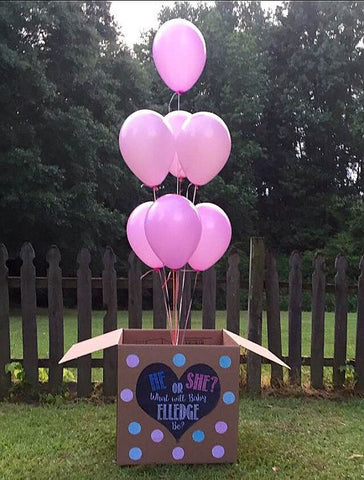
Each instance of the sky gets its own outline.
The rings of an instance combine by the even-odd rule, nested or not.
[[[158,26],[157,15],[162,6],[167,5],[173,6],[174,1],[111,1],[111,12],[117,22],[121,28],[127,45],[131,47],[140,40],[140,36],[142,32]],[[282,3],[278,1],[261,1],[263,9],[275,9],[276,5]],[[214,2],[207,2],[207,4],[214,4]]]

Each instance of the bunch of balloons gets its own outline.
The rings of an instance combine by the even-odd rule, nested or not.
[[[164,117],[157,112],[145,109],[135,112],[126,119],[121,128],[119,138],[120,151],[128,167],[144,184],[152,188],[154,200],[139,205],[131,214],[127,223],[127,237],[134,252],[147,266],[159,271],[167,267],[172,270],[173,279],[178,279],[179,271],[188,264],[197,272],[206,270],[222,257],[229,245],[231,238],[231,225],[228,217],[222,209],[211,203],[195,204],[182,194],[178,186],[186,178],[195,188],[194,201],[197,188],[206,184],[218,174],[227,162],[231,149],[231,138],[228,128],[221,118],[210,112],[191,113],[181,110],[170,112]],[[201,75],[206,62],[206,46],[201,32],[190,22],[179,18],[164,23],[155,36],[153,44],[153,57],[157,70],[164,81],[179,97],[193,86]],[[156,199],[156,192],[169,173],[177,178],[177,193],[164,195]],[[174,296],[175,333],[172,337],[172,343],[178,343],[178,330],[182,319],[177,318],[177,290]],[[168,286],[166,280],[161,284],[168,299]]]

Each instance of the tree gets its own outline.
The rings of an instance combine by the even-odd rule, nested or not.
[[[21,242],[31,240],[40,256],[55,241],[64,252],[63,267],[73,271],[76,253],[83,244],[95,250],[109,243],[126,259],[125,217],[144,195],[134,178],[122,161],[118,148],[118,131],[124,118],[144,104],[147,78],[121,40],[109,14],[109,2],[5,2],[0,10],[1,105],[0,138],[1,169],[0,182],[0,202],[2,241],[6,243],[12,255],[16,255]]]
[[[363,35],[363,7],[357,2],[290,2],[277,10],[276,23],[269,26],[269,41],[267,45],[267,70],[269,85],[267,97],[258,136],[265,153],[255,165],[260,221],[259,229],[273,244],[287,251],[293,248],[315,248],[324,246],[328,238],[344,228],[342,209],[348,213],[350,202],[339,202],[335,199],[358,194],[361,184],[363,136],[358,133],[359,103],[363,85],[362,52],[359,42]]]

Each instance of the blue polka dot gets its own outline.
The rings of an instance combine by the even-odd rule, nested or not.
[[[230,367],[232,362],[231,363],[231,358],[228,356],[221,356],[219,360],[219,365],[223,368],[228,368]]]
[[[229,391],[223,394],[223,402],[228,405],[233,404],[235,401],[235,396],[233,392]]]
[[[180,353],[176,354],[175,354],[173,358],[173,362],[175,366],[180,367],[184,366],[186,362],[186,359],[184,355]]]
[[[140,423],[136,422],[131,422],[128,426],[128,430],[130,434],[135,435],[139,434],[141,431],[141,427]]]
[[[193,432],[192,437],[194,441],[198,443],[202,442],[205,438],[205,436],[204,432],[200,430],[197,430]]]
[[[137,447],[134,447],[129,450],[129,457],[131,460],[135,460],[135,461],[139,460],[142,456],[142,451],[141,449]]]

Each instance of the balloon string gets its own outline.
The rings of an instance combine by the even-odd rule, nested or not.
[[[190,183],[187,188],[186,193],[186,198],[189,199],[189,191],[190,187],[194,184]]]
[[[168,109],[169,114],[171,111],[171,105],[174,98],[177,94],[176,92],[174,93],[173,94],[169,102]]]
[[[182,284],[180,297],[179,312],[179,318],[181,322],[182,314],[182,307],[184,292],[185,286],[186,270],[185,266],[183,271]]]
[[[169,305],[169,301],[167,301],[167,298],[169,298],[168,289],[168,281],[170,277],[170,274],[164,281],[163,279],[161,270],[158,270],[160,280],[162,289],[164,304],[168,321],[170,336],[171,334],[171,343],[173,343],[172,332],[172,318],[170,309]],[[165,275],[165,270],[163,270],[164,272],[164,277]]]
[[[166,286],[170,278],[171,274],[171,272],[169,272],[168,276],[165,280],[162,286],[162,288],[166,288]],[[167,290],[167,294],[168,300],[169,300],[168,288]],[[164,274],[165,276],[165,272],[164,270]]]
[[[194,191],[192,203],[195,204],[196,196],[197,191],[198,187],[197,185],[194,185]]]
[[[178,292],[177,288],[178,288],[177,276],[177,272],[178,271],[174,270],[174,329],[175,341],[175,345],[177,345],[178,337],[178,321],[177,302]]]
[[[167,278],[165,268],[164,266],[163,269],[165,281],[163,285],[163,288],[165,288],[166,299],[169,313],[170,324],[169,325],[171,336],[171,341],[173,345],[172,328],[173,330],[172,321],[172,315],[170,301],[169,291],[168,287],[168,283],[170,279],[171,275],[171,273],[170,271]]]
[[[179,330],[179,325],[178,310],[178,306],[179,286],[179,270],[176,270],[176,274],[175,293],[175,329],[176,341],[176,345],[178,344]]]
[[[180,102],[181,94],[176,92],[174,92],[169,102],[168,107],[168,113],[172,112],[171,111],[171,107],[173,100],[177,94],[177,109],[179,112],[180,108]]]
[[[156,193],[158,189],[158,187],[154,186],[153,189],[153,196],[155,202],[157,200]]]
[[[179,326],[180,320],[180,319],[178,307],[178,298],[181,293],[180,290],[180,270],[177,270],[176,273],[176,329],[177,335],[176,344],[178,345],[179,336],[180,324]]]
[[[142,280],[148,275],[154,271],[154,269],[151,269],[149,270],[140,277],[140,280]]]
[[[175,295],[175,272],[173,269],[172,274],[172,312],[174,324],[173,335],[173,340],[172,342],[174,346],[175,344],[176,339],[175,336]]]
[[[194,298],[196,290],[197,285],[197,281],[199,272],[197,270],[196,272],[195,279],[193,288],[191,298],[187,312],[185,322],[183,329],[182,338],[182,340],[181,344],[183,345],[184,343],[185,335],[187,327],[188,320],[190,316],[191,312],[192,305]]]

